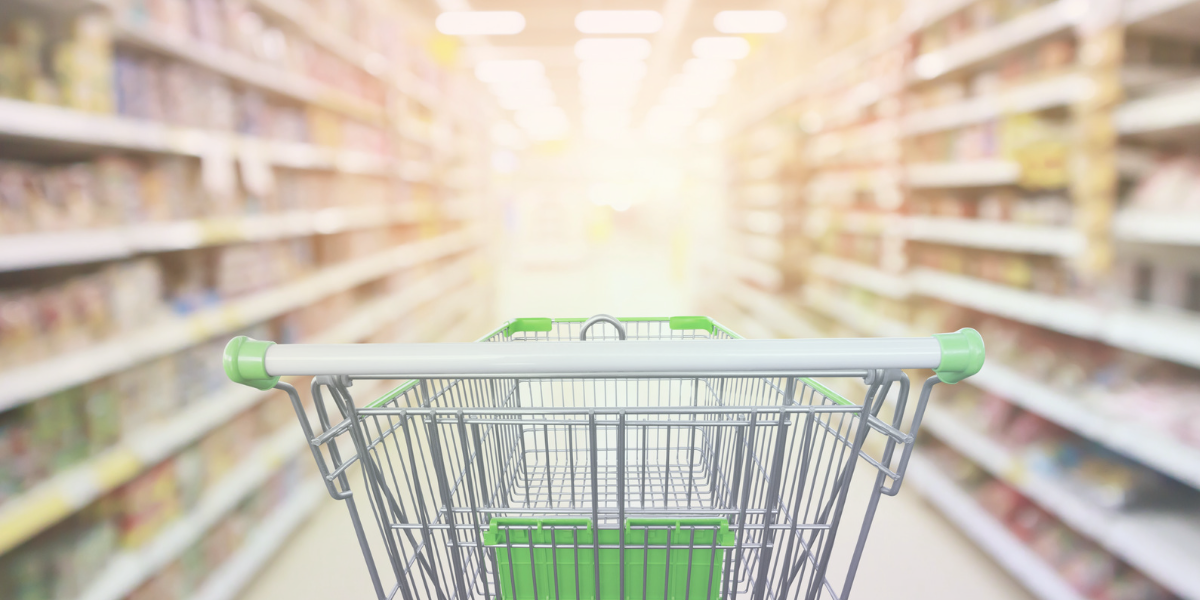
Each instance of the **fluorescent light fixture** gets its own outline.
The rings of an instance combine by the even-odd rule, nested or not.
[[[525,18],[520,12],[512,11],[453,11],[441,13],[437,18],[435,24],[438,31],[443,34],[458,36],[483,35],[513,35],[525,30]]]
[[[541,62],[534,60],[485,60],[477,64],[475,70],[476,77],[481,81],[487,83],[506,83],[538,81],[544,79],[545,69]]]
[[[709,77],[715,79],[731,79],[736,73],[736,63],[732,60],[709,60],[694,58],[686,61],[683,66],[683,74],[691,76],[696,76]]]
[[[639,81],[645,78],[648,70],[646,64],[639,60],[585,60],[580,63],[578,71],[582,81],[615,82]]]
[[[587,10],[579,13],[575,19],[575,25],[580,32],[591,34],[649,34],[658,32],[663,27],[663,18],[661,14],[652,10]]]
[[[729,36],[731,37],[703,37],[696,40],[692,46],[693,53],[698,58],[712,60],[736,60],[747,57],[751,49],[749,43],[745,38]]]
[[[576,43],[574,49],[576,57],[582,60],[644,60],[650,56],[652,47],[649,41],[641,38],[583,38]]]
[[[778,33],[786,27],[787,19],[783,12],[771,10],[733,10],[718,12],[714,19],[714,26],[719,32],[730,34],[761,33]]]

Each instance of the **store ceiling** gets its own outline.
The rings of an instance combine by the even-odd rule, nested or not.
[[[649,73],[642,86],[634,114],[641,115],[653,104],[671,77],[679,73],[683,62],[692,57],[692,43],[700,37],[721,35],[713,25],[714,15],[723,10],[781,10],[782,0],[680,0],[647,1],[643,0],[588,0],[577,2],[566,2],[559,0],[470,0],[470,9],[478,11],[518,10],[526,19],[525,30],[516,35],[488,36],[465,40],[462,59],[468,65],[491,59],[534,59],[542,62],[560,106],[575,119],[583,109],[579,92],[579,61],[574,52],[575,43],[586,37],[640,37],[652,42],[652,51],[647,63]],[[575,17],[583,10],[656,10],[664,16],[664,26],[658,33],[637,35],[624,34],[602,35],[581,33],[575,26]]]

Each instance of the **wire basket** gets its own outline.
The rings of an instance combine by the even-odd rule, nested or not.
[[[505,324],[475,344],[299,346],[235,339],[227,350],[227,370],[236,382],[287,389],[332,497],[346,501],[377,597],[413,599],[622,599],[847,598],[879,498],[897,493],[929,393],[937,380],[956,382],[982,365],[982,343],[975,331],[901,340],[742,340],[707,317],[620,320],[603,315],[587,319],[516,319]],[[873,477],[847,543],[836,544],[856,467],[869,468]],[[376,400],[357,406],[349,392],[353,380],[411,378]],[[910,382],[900,368],[931,368],[938,372],[923,385],[907,431],[902,429]],[[854,404],[816,381],[815,376],[865,381],[863,402]],[[312,375],[313,420],[293,386],[278,381],[280,375]],[[887,423],[877,415],[891,390],[895,416]],[[863,449],[871,433],[881,436],[875,456]],[[832,567],[835,546],[847,548],[839,567]],[[351,488],[352,468],[360,482]]]

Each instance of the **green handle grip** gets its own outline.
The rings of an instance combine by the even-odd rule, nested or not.
[[[934,334],[941,348],[941,362],[934,370],[939,379],[944,383],[955,384],[979,372],[985,361],[985,346],[982,338],[976,330],[969,328],[965,328],[953,333]]]
[[[246,336],[237,336],[230,340],[224,349],[223,364],[226,375],[231,381],[261,390],[271,390],[279,380],[279,376],[271,377],[265,370],[265,354],[267,350],[275,342],[255,340]]]

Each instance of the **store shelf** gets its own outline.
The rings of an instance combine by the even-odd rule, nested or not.
[[[1084,596],[1075,591],[1055,570],[978,504],[969,494],[938,470],[937,466],[917,451],[911,457],[907,472],[907,480],[969,538],[1038,598],[1042,600],[1087,600]]]
[[[1122,17],[1126,24],[1133,25],[1154,19],[1171,18],[1173,12],[1185,9],[1196,9],[1200,3],[1195,0],[1137,0],[1123,3],[1122,7],[1123,11]]]
[[[737,282],[733,282],[728,289],[727,295],[730,302],[740,307],[757,322],[772,329],[776,336],[782,336],[786,338],[806,338],[821,337],[820,332],[777,298],[771,295]]]
[[[907,324],[883,316],[874,311],[866,309],[846,300],[811,287],[805,289],[805,301],[807,306],[841,323],[845,326],[863,335],[877,337],[911,337],[911,330]]]
[[[58,355],[50,359],[0,372],[0,410],[6,410],[37,398],[123,370],[150,359],[180,350],[218,335],[230,333],[307,305],[328,296],[403,269],[466,250],[474,246],[478,237],[474,231],[466,230],[429,240],[401,245],[372,256],[356,259],[328,268],[300,280],[198,312],[188,317],[168,319],[81,350]]]
[[[942,163],[921,163],[909,164],[906,168],[906,181],[911,188],[963,188],[1014,185],[1020,182],[1021,169],[1018,163],[1000,160],[980,160]]]
[[[923,268],[914,270],[911,276],[915,292],[987,313],[1081,337],[1097,340],[1113,346],[1195,367],[1200,367],[1200,345],[1194,342],[1200,338],[1200,317],[1180,311],[1160,308],[1102,308],[1080,300],[1050,296],[963,276]]]
[[[1075,256],[1085,248],[1085,239],[1081,232],[1070,227],[1036,226],[1010,222],[955,218],[912,216],[904,220],[904,235],[907,239],[949,245],[1066,257]]]
[[[972,278],[923,268],[914,269],[911,276],[915,292],[980,311],[1082,337],[1094,338],[1103,326],[1104,313],[1099,308],[1071,299],[1054,297]]]
[[[913,136],[952,129],[993,120],[1005,115],[1035,112],[1069,105],[1084,99],[1094,86],[1088,79],[1080,75],[1067,75],[1014,88],[997,95],[985,95],[949,105],[908,114],[901,121],[902,136]]]
[[[322,500],[328,500],[324,486],[318,479],[300,486],[283,505],[273,510],[248,536],[242,547],[211,574],[188,600],[235,600],[239,594],[285,544],[294,531],[300,528]]]
[[[382,55],[368,48],[349,36],[322,22],[322,17],[314,12],[308,5],[297,0],[252,0],[254,6],[291,25],[310,39],[341,59],[373,76],[381,78],[389,66],[388,60]]]
[[[0,272],[103,261],[131,257],[139,254],[174,251],[226,244],[263,241],[334,233],[416,222],[417,214],[412,204],[395,207],[379,206],[327,208],[315,211],[299,211],[232,218],[207,219],[144,224],[109,228],[12,235],[0,237]]]
[[[1187,130],[1180,133],[1190,134],[1195,132],[1193,128],[1200,127],[1200,82],[1188,88],[1160,94],[1131,101],[1116,109],[1113,115],[1113,122],[1119,134],[1128,135],[1158,133],[1174,130]]]
[[[1186,444],[1170,434],[1127,418],[1107,415],[1077,398],[1077,394],[1062,392],[993,360],[987,363],[980,372],[966,381],[974,386],[1000,396],[1017,405],[1080,435],[1096,442],[1195,488],[1200,489],[1200,448]]]
[[[855,261],[828,255],[816,255],[811,258],[810,268],[813,273],[838,282],[868,290],[878,295],[896,299],[904,299],[910,295],[910,284],[905,276],[885,272],[877,268]]]
[[[35,140],[40,142],[88,146],[131,151],[179,155],[208,159],[214,155],[233,160],[258,161],[279,167],[310,170],[329,170],[352,174],[384,176],[401,175],[399,162],[387,157],[372,153],[321,147],[305,143],[287,142],[237,135],[227,132],[182,127],[112,115],[95,114],[54,106],[0,98],[0,135]]]
[[[743,280],[751,282],[766,290],[776,290],[782,285],[783,277],[776,266],[745,257],[731,256],[724,260],[727,272]]]
[[[1069,30],[1088,9],[1087,3],[1076,0],[1061,0],[1022,15],[942,49],[916,57],[908,79],[914,83],[934,79],[997,58],[1003,54],[1046,38]]]
[[[1128,242],[1192,246],[1200,246],[1200,212],[1192,214],[1137,210],[1124,210],[1115,215],[1112,225],[1113,234],[1116,239]]]
[[[119,600],[126,597],[151,577],[204,537],[206,533],[245,498],[261,487],[290,458],[298,454],[305,446],[303,436],[299,435],[295,424],[290,424],[260,443],[243,461],[205,493],[194,508],[169,526],[139,549],[125,552],[113,557],[100,575],[77,600]]]
[[[0,555],[77,511],[209,433],[267,397],[266,393],[240,385],[229,384],[217,392],[196,402],[168,421],[132,434],[116,446],[82,463],[41,483],[22,494],[0,505]],[[350,317],[309,339],[306,343],[353,343],[369,337],[381,326],[394,321],[421,305],[453,292],[471,279],[470,266],[464,263],[449,266],[400,292],[369,302]]]
[[[1186,600],[1200,600],[1200,579],[1194,576],[1200,569],[1200,513],[1191,514],[1161,510],[1115,511],[1105,510],[1088,502],[1063,484],[1061,479],[1041,474],[1022,457],[944,411],[929,410],[924,425],[940,440],[955,448],[959,453],[1007,483],[1078,532],[1088,537]]]
[[[222,75],[246,85],[291,98],[298,101],[316,105],[371,124],[379,124],[384,120],[385,110],[379,106],[326,85],[244,56],[235,52],[189,40],[174,37],[159,31],[118,18],[115,23],[116,40],[187,62]]]

